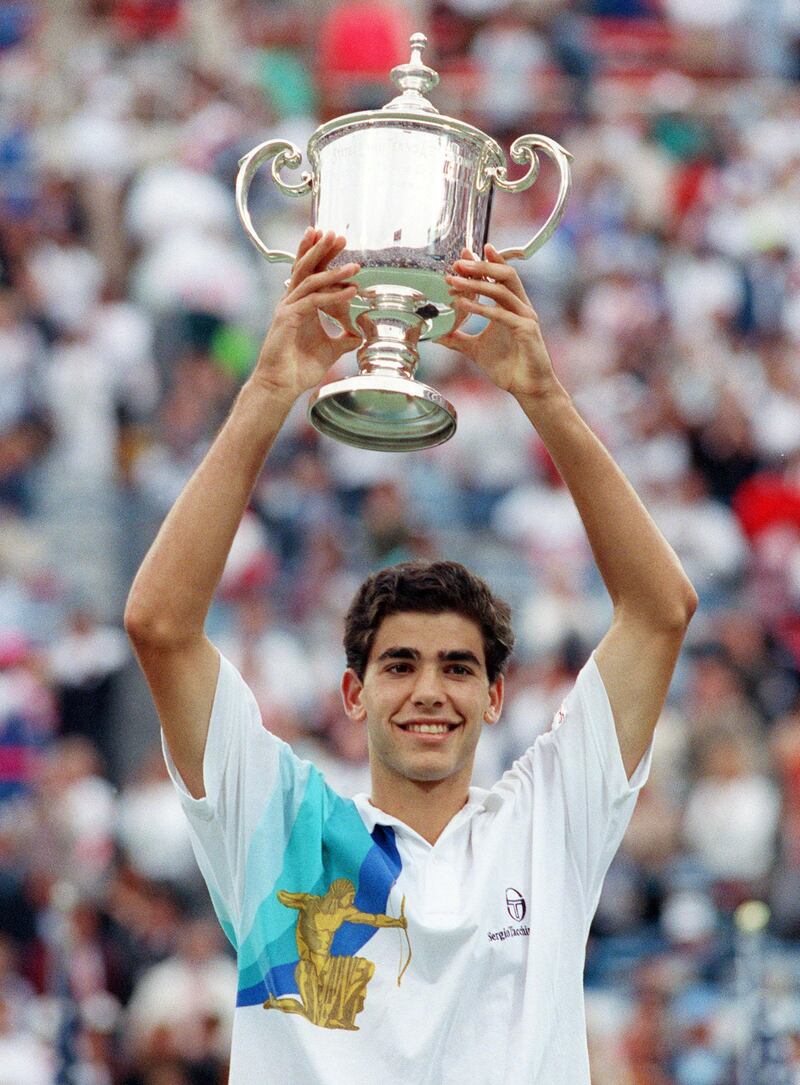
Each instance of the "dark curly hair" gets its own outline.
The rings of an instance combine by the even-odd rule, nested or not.
[[[356,593],[345,618],[344,646],[348,665],[362,681],[376,633],[383,620],[392,614],[404,612],[420,612],[432,614],[455,612],[475,622],[481,630],[488,678],[491,683],[503,672],[514,643],[510,606],[493,594],[486,582],[459,563],[450,561],[429,562],[412,561],[385,568],[369,576]]]

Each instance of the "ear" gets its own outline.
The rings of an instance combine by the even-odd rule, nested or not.
[[[484,716],[485,723],[494,724],[499,720],[502,709],[504,697],[504,677],[501,673],[489,686],[488,693],[488,704]]]
[[[363,684],[353,669],[349,668],[343,674],[341,685],[341,692],[345,711],[349,718],[355,722],[363,722],[366,718],[366,711],[362,702]]]

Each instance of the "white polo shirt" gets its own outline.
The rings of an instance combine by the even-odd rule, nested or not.
[[[582,988],[585,944],[605,874],[620,842],[649,771],[650,749],[628,783],[605,690],[593,658],[586,664],[551,726],[490,791],[471,787],[468,800],[433,846],[398,819],[374,807],[365,794],[345,801],[328,788],[319,772],[263,728],[254,698],[236,670],[223,657],[204,758],[205,799],[189,796],[165,748],[167,763],[189,820],[195,851],[222,926],[237,951],[239,981],[231,1053],[231,1085],[409,1085],[590,1085]]]

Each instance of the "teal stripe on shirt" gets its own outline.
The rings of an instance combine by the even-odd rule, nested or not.
[[[322,895],[336,878],[348,878],[358,891],[359,872],[373,841],[352,801],[342,799],[329,788],[316,768],[298,760],[289,752],[292,764],[281,763],[281,782],[283,786],[294,780],[288,808],[282,813],[272,796],[251,842],[248,857],[243,915],[252,917],[239,949],[239,990],[258,984],[271,969],[297,960],[295,930],[298,912],[280,903],[276,896],[278,889]],[[276,871],[275,840],[285,839],[292,811],[294,816],[280,869]],[[303,766],[305,777],[301,803],[297,804],[297,766]],[[282,819],[276,832],[275,817]]]

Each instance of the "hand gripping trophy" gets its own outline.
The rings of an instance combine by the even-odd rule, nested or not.
[[[421,61],[427,38],[418,32],[411,37],[411,61],[392,70],[391,76],[401,93],[380,110],[363,111],[336,118],[318,128],[309,141],[307,156],[312,168],[296,185],[281,179],[280,170],[300,168],[302,152],[291,142],[274,138],[254,148],[240,162],[236,185],[236,206],[244,228],[259,252],[271,262],[294,262],[292,253],[269,248],[254,229],[247,202],[251,182],[260,165],[272,159],[272,178],[282,192],[297,197],[312,194],[312,225],[347,237],[347,245],[330,266],[356,262],[362,266],[355,279],[359,289],[351,304],[351,321],[364,338],[357,352],[359,374],[321,386],[309,402],[309,419],[320,432],[357,447],[394,451],[422,449],[446,441],[456,429],[456,410],[441,394],[415,379],[418,341],[443,337],[454,327],[455,317],[444,278],[465,247],[480,254],[488,237],[493,190],[520,193],[535,183],[539,170],[538,150],[553,158],[561,175],[557,201],[547,220],[524,247],[501,250],[504,258],[527,259],[549,239],[561,219],[570,188],[570,155],[556,141],[540,135],[522,135],[511,146],[511,159],[529,167],[524,177],[509,182],[503,151],[494,139],[467,123],[441,115],[425,96],[440,81],[437,73]]]

